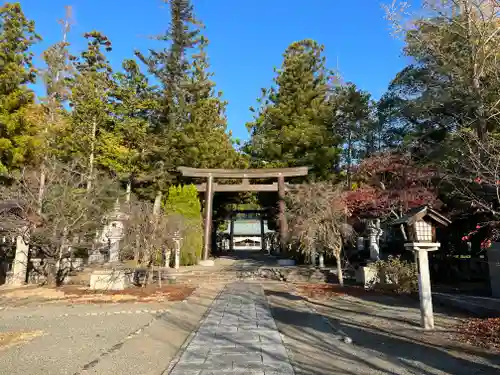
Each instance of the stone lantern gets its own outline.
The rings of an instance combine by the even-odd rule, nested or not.
[[[440,226],[444,227],[450,224],[450,220],[428,206],[420,206],[411,210],[401,218],[394,221],[390,225],[401,228],[405,237],[405,249],[414,252],[416,260],[418,260],[418,272],[419,294],[421,314],[421,324],[424,329],[434,329],[434,323],[430,277],[428,257],[428,252],[438,250],[441,244],[436,241],[436,226]]]

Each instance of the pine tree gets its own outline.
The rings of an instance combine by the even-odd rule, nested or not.
[[[112,70],[102,50],[108,52],[112,50],[111,43],[106,36],[96,31],[84,34],[89,45],[79,58],[73,57],[77,73],[72,84],[71,98],[73,127],[74,127],[72,136],[73,144],[72,153],[86,159],[87,190],[91,189],[97,160],[101,146],[100,141],[112,136],[109,130],[111,107],[109,96],[112,85]]]
[[[156,40],[166,43],[162,50],[150,50],[149,57],[136,50],[136,56],[147,66],[149,71],[160,84],[160,93],[156,113],[153,119],[153,136],[151,137],[149,159],[151,175],[149,177],[156,191],[155,206],[155,211],[159,210],[163,192],[174,179],[172,172],[176,166],[175,161],[180,159],[178,151],[172,144],[172,137],[174,133],[179,133],[189,118],[186,108],[187,95],[184,87],[190,70],[189,51],[197,46],[199,42],[199,30],[200,24],[195,18],[192,5],[189,0],[169,0],[171,21],[169,27],[164,34],[156,37]]]
[[[38,213],[41,214],[43,197],[45,188],[46,176],[46,167],[47,159],[60,153],[59,149],[60,141],[64,137],[68,122],[68,115],[64,108],[64,104],[67,100],[69,95],[68,79],[71,72],[71,66],[69,62],[69,45],[67,39],[71,24],[71,7],[66,7],[66,18],[61,21],[63,28],[63,33],[61,41],[51,46],[43,53],[43,57],[46,67],[41,73],[42,78],[44,82],[46,91],[46,96],[40,100],[43,108],[44,116],[39,120],[44,126],[42,134],[43,141],[42,154],[42,161],[40,167],[38,202]]]
[[[215,93],[215,84],[212,80],[213,74],[209,70],[209,64],[206,49],[208,41],[202,37],[199,46],[199,52],[193,55],[193,60],[185,88],[186,92],[185,100],[188,119],[174,134],[175,146],[178,157],[175,164],[201,168],[229,168],[241,165],[242,159],[233,146],[231,135],[227,133],[225,110],[227,102],[223,101],[221,92]]]
[[[304,40],[290,44],[284,54],[284,59],[281,69],[275,70],[277,74],[274,80],[275,86],[268,90],[263,89],[263,96],[260,100],[261,106],[253,122],[246,124],[251,133],[251,139],[245,148],[252,158],[256,165],[263,165],[281,167],[301,166],[306,165],[311,167],[311,177],[316,178],[327,178],[333,171],[338,161],[339,149],[339,139],[336,135],[329,132],[326,125],[329,112],[329,104],[327,99],[331,89],[330,85],[331,73],[325,68],[325,59],[322,55],[323,47],[313,40]]]
[[[363,138],[372,136],[369,132],[369,126],[371,125],[370,94],[358,89],[354,83],[348,83],[336,88],[334,95],[330,98],[332,114],[331,123],[331,130],[333,134],[341,135],[344,146],[344,161],[346,165],[347,185],[351,186],[351,174],[354,161],[360,155]]]
[[[147,65],[150,73],[154,75],[160,85],[158,104],[152,119],[153,125],[150,146],[151,150],[149,154],[150,176],[157,191],[155,208],[158,208],[162,193],[176,178],[172,172],[177,166],[184,165],[202,167],[231,166],[240,161],[240,155],[234,150],[230,134],[226,133],[225,103],[214,89],[215,84],[211,80],[208,61],[205,51],[208,41],[201,36],[202,24],[196,19],[192,5],[189,0],[169,0],[171,20],[169,29],[157,39],[167,45],[161,50],[152,50],[148,56],[135,52],[140,60]]]
[[[133,60],[126,59],[122,65],[124,71],[114,74],[114,85],[111,94],[113,109],[113,129],[103,141],[101,146],[102,156],[99,163],[127,180],[127,201],[130,200],[132,183],[135,178],[144,179],[144,175],[148,173],[148,162],[151,120],[157,104],[155,88],[150,86],[147,78],[140,70],[139,65]]]
[[[195,18],[193,8],[189,0],[166,0],[170,5],[171,23],[165,34],[158,36],[156,40],[165,42],[166,46],[161,50],[150,50],[150,55],[146,56],[140,52],[135,52],[138,57],[148,68],[150,73],[154,75],[161,85],[162,95],[160,101],[160,111],[156,125],[158,131],[165,132],[182,124],[187,118],[185,109],[186,101],[184,85],[190,68],[189,52],[199,44],[199,36],[201,23]]]
[[[36,82],[36,71],[32,62],[33,55],[30,51],[30,47],[41,39],[35,32],[35,23],[26,18],[19,3],[7,3],[0,7],[0,59],[1,63],[0,70],[0,173],[8,173],[26,164],[36,160],[36,152],[39,148],[39,141],[37,124],[30,120],[28,113],[34,101],[34,94],[27,86]]]

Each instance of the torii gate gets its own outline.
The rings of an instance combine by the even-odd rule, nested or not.
[[[214,192],[278,192],[279,202],[279,212],[278,217],[281,248],[285,249],[287,237],[288,227],[285,215],[285,191],[290,187],[285,184],[285,178],[305,176],[308,174],[308,167],[282,168],[256,169],[202,169],[186,167],[179,167],[178,170],[184,177],[201,178],[206,178],[206,183],[197,186],[198,192],[205,192],[204,229],[203,254],[203,260],[207,260],[211,243],[213,200]],[[239,184],[219,184],[213,181],[217,178],[230,179],[240,179],[243,181]],[[277,178],[277,183],[267,184],[251,184],[249,179],[273,179]]]

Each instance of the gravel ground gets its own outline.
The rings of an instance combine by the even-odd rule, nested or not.
[[[42,331],[43,335],[25,344],[16,346],[0,352],[1,373],[8,374],[28,374],[32,375],[43,374],[73,374],[78,373],[88,364],[100,357],[101,353],[124,341],[130,335],[152,323],[155,318],[153,314],[145,312],[135,313],[137,306],[122,306],[117,309],[114,305],[111,309],[101,306],[85,306],[85,312],[97,315],[74,315],[75,310],[79,310],[80,306],[76,308],[51,307],[50,309],[42,307],[29,318],[22,315],[16,316],[12,314],[14,310],[8,311],[10,314],[0,314],[0,331]],[[114,314],[115,311],[130,311],[133,313]],[[49,314],[55,310],[58,312],[52,316]],[[69,316],[60,316],[66,311]]]
[[[42,335],[25,342],[6,348],[0,348],[0,374],[19,375],[75,375],[79,374],[120,375],[136,374],[146,375],[161,374],[166,368],[192,330],[196,328],[205,311],[222,286],[213,285],[200,288],[185,302],[149,303],[90,304],[86,305],[48,304],[26,308],[7,308],[0,310],[0,332],[22,332],[42,331]]]

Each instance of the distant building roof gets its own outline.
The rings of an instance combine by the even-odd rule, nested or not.
[[[243,235],[254,235],[261,236],[261,231],[260,220],[234,220],[234,235],[240,236]],[[267,221],[264,220],[264,233],[275,232],[271,230],[270,231],[267,225]],[[230,225],[222,232],[225,233],[230,234]]]

